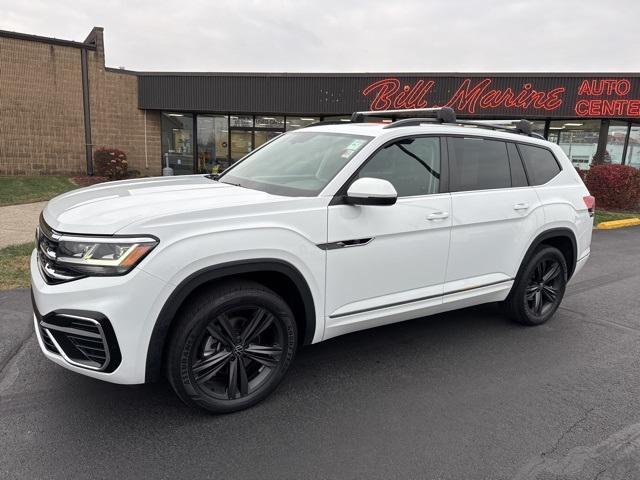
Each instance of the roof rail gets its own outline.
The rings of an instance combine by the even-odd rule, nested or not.
[[[448,107],[439,107],[441,108],[419,109],[395,110],[368,112],[357,112],[352,115],[352,122],[362,122],[367,117],[389,117],[395,119],[402,115],[407,118],[400,118],[383,127],[385,129],[419,125],[425,123],[443,123],[464,126],[476,127],[498,131],[503,131],[512,133],[521,134],[536,138],[545,139],[544,136],[532,131],[532,123],[524,119],[518,121],[514,126],[486,123],[464,120],[458,120],[454,111]],[[414,113],[431,113],[435,115],[428,117],[414,117],[410,115]]]
[[[314,122],[303,127],[301,128],[305,128],[314,126],[335,125],[351,123],[353,122],[350,120],[331,120],[325,121],[321,120],[321,121]]]
[[[526,135],[535,138],[545,139],[544,136],[532,131],[532,123],[524,119],[518,121],[514,126],[510,126],[499,124],[483,123],[475,121],[463,120],[458,120],[455,111],[449,107],[436,107],[432,108],[366,111],[354,112],[350,120],[351,123],[364,123],[367,118],[389,118],[393,121],[382,128],[387,129],[431,123],[445,124],[474,127]],[[339,124],[350,123],[344,121],[319,121],[308,126]]]
[[[351,122],[358,123],[364,122],[367,117],[372,118],[380,117],[385,118],[391,117],[393,120],[401,118],[405,119],[410,118],[415,118],[419,116],[432,118],[442,123],[456,123],[456,115],[454,110],[449,107],[437,107],[433,108],[411,109],[372,111],[368,111],[354,112],[351,117]]]

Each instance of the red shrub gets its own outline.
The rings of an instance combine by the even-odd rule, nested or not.
[[[118,149],[114,148],[101,147],[95,151],[94,155],[95,173],[99,176],[105,176],[112,180],[122,179],[127,177],[128,165],[126,153]]]
[[[640,202],[640,171],[630,166],[619,165],[615,164],[603,164],[601,165],[592,165],[586,176],[585,183],[590,192],[596,199],[596,207],[600,207],[627,210],[636,208]]]

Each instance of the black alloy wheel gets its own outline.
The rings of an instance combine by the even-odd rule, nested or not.
[[[568,272],[565,256],[555,247],[542,245],[534,253],[528,261],[516,279],[509,295],[503,304],[508,314],[512,319],[521,324],[531,326],[543,324],[551,318],[559,306],[563,298],[567,284]]]
[[[562,268],[557,260],[550,258],[544,258],[538,262],[533,270],[529,279],[529,283],[525,289],[525,300],[528,308],[533,315],[540,316],[553,309],[557,302],[562,284]]]
[[[275,389],[283,377],[295,354],[297,342],[297,330],[292,312],[284,300],[272,291],[257,283],[238,281],[215,287],[192,301],[181,313],[171,339],[167,359],[167,372],[170,383],[180,398],[189,405],[201,407],[215,413],[226,413],[247,408],[262,400]]]
[[[260,388],[282,360],[283,347],[286,343],[286,336],[282,325],[276,321],[273,314],[261,306],[251,306],[231,308],[219,314],[207,325],[198,342],[198,347],[192,350],[191,371],[196,383],[212,397],[231,400],[246,396]]]

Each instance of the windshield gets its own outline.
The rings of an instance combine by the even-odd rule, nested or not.
[[[298,196],[316,196],[329,182],[372,137],[338,133],[298,131],[282,135],[237,163],[219,177],[220,182],[227,183],[279,195]]]

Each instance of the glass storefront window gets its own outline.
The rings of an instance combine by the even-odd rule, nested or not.
[[[550,131],[549,135],[558,134],[558,143],[572,162],[575,167],[583,170],[588,169],[597,150],[600,126],[600,120],[562,120],[550,122]]]
[[[637,168],[640,168],[640,124],[632,124],[631,127],[628,143],[625,161],[625,164],[630,165]]]
[[[230,127],[244,127],[253,128],[253,116],[238,116],[230,115]]]
[[[161,135],[163,167],[168,166],[174,170],[174,174],[192,174],[194,169],[193,123],[193,116],[190,114],[163,112],[161,116]]]
[[[218,173],[229,166],[228,155],[228,125],[226,116],[198,115],[196,120],[197,128],[197,171],[201,173]]]
[[[330,122],[339,121],[349,122],[351,118],[351,116],[326,116],[322,118],[322,121]]]
[[[255,128],[271,128],[284,130],[284,117],[280,116],[255,116]]]
[[[605,158],[605,162],[610,163],[621,164],[623,159],[624,147],[627,135],[628,125],[626,122],[617,121],[611,120],[608,131]]]
[[[319,117],[292,117],[286,116],[286,131],[299,129],[317,122],[320,121]]]
[[[264,131],[256,130],[254,133],[254,148],[257,148],[273,138],[275,138],[283,132],[273,131]]]
[[[252,151],[252,132],[243,130],[232,130],[230,138],[231,140],[230,145],[231,163],[235,162]]]

